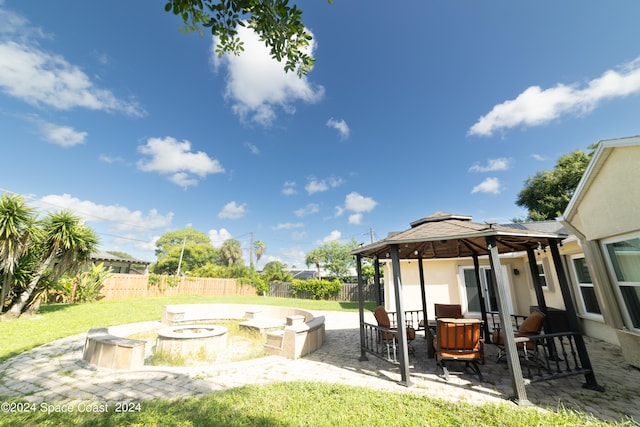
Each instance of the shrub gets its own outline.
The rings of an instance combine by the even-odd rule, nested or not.
[[[341,282],[337,279],[332,280],[320,279],[301,280],[295,279],[291,283],[291,290],[292,294],[297,295],[300,293],[308,293],[312,299],[327,299],[331,296],[337,294],[341,289]]]
[[[93,264],[90,269],[74,276],[65,275],[52,285],[52,289],[49,292],[49,298],[57,302],[76,303],[96,301],[100,298],[100,292],[106,279],[111,275],[111,270],[104,267],[103,263]]]

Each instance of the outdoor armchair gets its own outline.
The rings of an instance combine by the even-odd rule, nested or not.
[[[378,306],[372,311],[380,328],[384,328],[380,332],[379,337],[386,346],[388,351],[391,346],[395,347],[398,335],[396,325],[392,325],[388,314],[383,306]],[[416,336],[416,332],[414,328],[410,327],[406,327],[407,341],[407,345],[409,354],[415,354],[415,350],[412,343]]]
[[[528,337],[540,335],[543,326],[544,314],[539,311],[534,311],[520,324],[517,330],[514,334],[516,338],[524,337]],[[506,354],[504,348],[504,335],[501,330],[500,325],[496,325],[492,334],[492,341],[498,348],[497,361],[502,360]],[[534,346],[534,342],[528,341],[525,343],[517,343],[518,350],[522,350],[524,355],[527,350],[533,350]]]
[[[449,369],[448,364],[452,362],[465,362],[465,368],[471,368],[474,373],[478,375],[480,381],[484,381],[479,365],[484,360],[483,347],[483,342],[481,338],[482,321],[478,319],[465,319],[442,318],[437,319],[436,330],[437,335],[433,340],[436,362],[443,370],[446,380],[449,381]]]

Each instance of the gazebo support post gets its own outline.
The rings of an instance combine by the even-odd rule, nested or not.
[[[359,313],[360,339],[360,344],[361,354],[359,360],[362,361],[367,361],[368,359],[366,355],[365,344],[365,337],[364,314],[364,299],[363,290],[362,267],[362,257],[359,253],[356,257],[357,285],[358,291]]]
[[[491,338],[489,330],[487,314],[486,309],[486,303],[484,297],[484,293],[482,289],[482,285],[480,279],[480,271],[478,255],[475,251],[472,256],[474,265],[475,278],[477,286],[480,307],[483,323],[484,337],[485,343],[491,344]]]
[[[379,260],[376,255],[374,258],[374,280],[375,292],[376,302],[378,306],[383,305],[384,301],[384,297],[383,292],[381,286],[380,264]]]
[[[506,298],[507,294],[506,285],[503,278],[499,257],[499,253],[495,236],[487,236],[486,240],[488,247],[491,267],[496,285],[497,294],[497,298],[499,306],[499,315],[502,331],[504,335],[506,357],[514,394],[513,399],[518,405],[530,405],[526,392],[520,363],[516,346],[513,327]]]
[[[399,346],[398,348],[401,379],[400,384],[409,387],[413,385],[410,380],[408,357],[407,335],[406,326],[405,315],[403,307],[403,292],[401,280],[400,265],[398,245],[391,245],[391,255],[394,287],[396,310],[397,326]]]
[[[421,256],[419,256],[417,262],[418,260],[419,275],[421,295],[422,302],[423,320],[425,331],[425,338],[428,338],[428,334],[426,332],[428,329],[428,324],[427,305],[426,301],[425,280],[424,273],[423,260]]]
[[[556,270],[570,329],[578,334],[575,337],[576,348],[583,368],[587,370],[585,374],[586,383],[582,387],[598,391],[604,391],[604,387],[600,386],[597,382],[584,341],[579,322],[564,269],[558,248],[557,241],[550,239],[549,244],[554,264]]]
[[[542,288],[538,271],[538,266],[536,261],[534,249],[532,248],[527,248],[527,254],[530,271],[532,276],[534,288],[538,305],[539,310],[546,315],[548,310],[547,309],[546,302]],[[546,327],[544,332],[551,333]]]

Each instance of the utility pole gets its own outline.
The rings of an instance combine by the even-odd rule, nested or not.
[[[180,255],[179,262],[176,274],[176,278],[177,277],[180,275],[181,265],[183,257],[183,255],[187,238],[186,235],[183,240],[181,251]]]
[[[374,241],[374,232],[372,227],[370,227],[370,243],[373,243]]]
[[[253,259],[253,248],[254,244],[253,240],[254,238],[254,234],[252,230],[250,233],[250,266],[253,270],[254,266]]]

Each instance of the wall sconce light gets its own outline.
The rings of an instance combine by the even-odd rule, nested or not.
[[[514,269],[513,271],[514,275],[518,276],[520,273],[519,269],[515,268]]]

